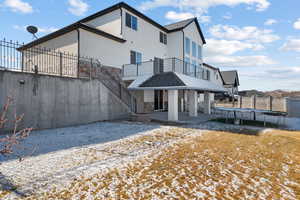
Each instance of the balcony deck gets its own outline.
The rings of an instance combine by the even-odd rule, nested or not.
[[[163,59],[163,63],[156,63],[154,60],[143,62],[136,64],[127,64],[123,66],[123,80],[134,80],[138,77],[145,76],[143,77],[148,77],[153,75],[156,74],[167,72],[175,72],[179,74],[183,74],[196,78],[204,80],[207,80],[207,76],[204,69],[201,65],[194,65],[190,63],[185,62],[177,58],[166,58],[168,59]]]

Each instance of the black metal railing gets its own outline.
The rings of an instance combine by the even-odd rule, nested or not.
[[[122,72],[123,77],[134,77],[138,76],[151,75],[163,72],[175,72],[187,75],[193,77],[205,80],[208,80],[209,73],[207,69],[205,69],[202,65],[198,65],[194,64],[181,60],[177,58],[168,58],[164,59],[158,64],[153,60],[143,62],[135,64],[129,64],[123,65],[123,74]]]
[[[112,76],[100,62],[98,59],[88,57],[84,57],[74,54],[46,48],[39,48],[33,47],[26,49],[19,49],[24,44],[8,40],[10,41],[5,40],[0,40],[0,70],[19,71],[19,72],[41,74],[56,76],[79,78],[98,79],[103,84],[113,93],[121,99],[126,105],[130,107],[133,112],[135,112],[136,102],[133,96],[121,82]]]

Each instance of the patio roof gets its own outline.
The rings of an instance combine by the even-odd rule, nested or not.
[[[151,76],[143,76],[139,77],[129,85],[128,89],[131,90],[163,90],[161,89],[168,90],[194,90],[199,91],[220,92],[224,92],[226,91],[222,85],[219,85],[210,81],[200,79],[188,76],[188,75],[181,74],[174,72],[164,72],[166,73],[162,73]]]

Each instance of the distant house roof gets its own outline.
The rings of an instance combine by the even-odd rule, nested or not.
[[[34,46],[59,36],[76,29],[83,24],[86,25],[85,23],[96,18],[104,15],[118,9],[123,8],[124,8],[143,19],[148,22],[154,26],[167,33],[176,31],[180,30],[185,27],[181,27],[177,29],[170,29],[170,30],[156,22],[142,13],[127,4],[123,2],[121,2],[98,12],[82,19],[74,23],[56,31],[38,39],[26,44],[19,48],[19,50],[23,50]],[[205,45],[205,43],[206,43],[202,32],[199,24],[197,18],[192,18],[194,19],[190,19],[189,23],[184,25],[186,25],[187,26],[194,21],[195,21],[197,28],[202,39]],[[118,37],[102,31],[106,36],[110,35],[112,35],[108,37],[111,39],[119,38]],[[116,41],[121,41],[124,40],[120,38]]]
[[[225,82],[222,76],[221,72],[219,68],[213,66],[206,63],[203,63],[203,65],[207,67],[216,71],[218,71],[219,74],[221,78],[223,84],[225,85]]]
[[[231,71],[221,71],[221,74],[224,81],[226,85],[233,85],[238,86],[240,85],[239,82],[238,72],[235,70]]]
[[[185,28],[193,22],[195,22],[196,25],[201,38],[203,42],[203,44],[206,44],[206,42],[203,34],[198,21],[197,18],[192,18],[188,19],[171,24],[164,26],[168,31],[168,32],[172,32],[179,31]]]

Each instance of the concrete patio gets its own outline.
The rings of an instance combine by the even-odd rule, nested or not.
[[[191,117],[188,112],[178,112],[178,121],[176,121],[176,123],[189,124],[197,124],[201,123],[206,122],[216,117],[215,115],[211,115],[200,113],[199,112],[197,117]],[[169,123],[171,121],[168,121],[168,112],[154,112],[147,114],[143,114],[152,120],[155,121],[164,122]]]

